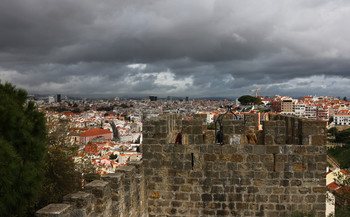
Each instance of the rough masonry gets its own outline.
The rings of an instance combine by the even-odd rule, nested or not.
[[[326,188],[325,172],[326,164],[326,122],[279,115],[269,115],[263,123],[263,129],[259,130],[259,118],[258,114],[245,115],[244,120],[232,120],[232,115],[223,121],[224,145],[215,144],[214,130],[208,130],[203,116],[196,114],[192,120],[182,120],[181,116],[174,114],[168,114],[144,122],[143,131],[143,161],[127,167],[118,169],[115,174],[108,175],[87,185],[85,191],[65,196],[64,204],[52,204],[38,211],[36,216],[49,216],[54,212],[59,216],[265,216],[272,217],[289,216],[294,211],[306,211],[315,210],[318,217],[325,216]],[[252,130],[256,133],[258,140],[257,144],[247,144],[247,134]],[[182,144],[174,144],[176,136],[182,130]]]

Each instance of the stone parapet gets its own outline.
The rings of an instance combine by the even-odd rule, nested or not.
[[[294,211],[306,211],[315,210],[318,216],[324,216],[326,198],[325,191],[326,145],[325,141],[326,123],[324,122],[277,115],[272,115],[268,121],[264,121],[262,130],[259,130],[259,114],[249,114],[242,120],[234,120],[228,117],[223,120],[224,145],[216,144],[213,130],[207,130],[205,124],[199,119],[186,120],[182,121],[183,144],[162,143],[155,141],[143,144],[144,152],[144,160],[143,158],[148,216],[277,216],[289,216]],[[258,137],[258,144],[247,144],[247,135],[252,129]],[[203,136],[203,141],[197,138]]]
[[[63,203],[59,204],[51,204],[43,208],[36,212],[36,216],[41,217],[92,217],[123,216],[147,216],[146,211],[144,189],[144,178],[142,166],[142,162],[130,162],[130,166],[126,166],[119,168],[112,174],[108,174],[102,177],[102,180],[94,180],[86,185],[83,191],[78,192],[66,195],[63,199]]]
[[[215,143],[215,131],[207,129],[204,115],[196,115],[190,120],[182,120],[178,114],[167,114],[144,122],[143,129],[143,142],[142,146],[143,156],[142,162],[128,162],[128,166],[118,168],[114,174],[109,174],[86,185],[85,190],[65,196],[62,204],[52,204],[38,211],[36,215],[41,217],[56,216],[84,216],[88,217],[97,216],[264,216],[272,217],[289,216],[294,211],[306,211],[315,210],[318,217],[325,216],[326,190],[325,170],[326,166],[326,122],[279,115],[264,116],[263,126],[261,130],[259,114],[247,114],[243,120],[233,120],[231,114],[224,118],[222,122],[224,139],[224,145]],[[257,138],[257,144],[248,144],[248,135],[254,133]],[[176,136],[182,132],[182,144],[174,144]]]

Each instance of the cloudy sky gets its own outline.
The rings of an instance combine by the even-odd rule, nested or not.
[[[249,90],[257,88],[270,90],[261,95],[323,95],[350,96],[350,1],[342,0],[161,0],[2,0],[0,10],[0,78],[2,82],[8,81],[32,93],[114,97],[112,96],[145,96],[149,95],[202,97],[209,96],[235,97],[245,94],[253,94]]]

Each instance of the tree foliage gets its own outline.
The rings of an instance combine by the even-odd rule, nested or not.
[[[0,173],[0,216],[23,216],[27,209],[36,201],[40,194],[40,189],[42,184],[43,172],[43,161],[46,151],[45,145],[46,141],[46,134],[45,117],[43,113],[39,112],[33,102],[27,102],[27,92],[8,83],[4,84],[0,83]]]
[[[339,162],[341,168],[350,168],[350,146],[348,145],[342,147],[338,146],[333,148],[331,148],[327,150],[327,154],[331,156],[337,160],[337,162]]]
[[[117,158],[119,156],[116,154],[111,154],[110,157],[111,160],[113,160]]]
[[[328,133],[332,136],[336,136],[338,133],[339,132],[337,128],[335,127],[331,127],[333,128],[328,129]]]
[[[335,141],[339,143],[345,143],[350,144],[350,128],[342,131],[337,132],[335,135]]]
[[[74,162],[73,157],[78,155],[78,146],[75,144],[71,144],[68,139],[68,128],[67,124],[63,121],[59,121],[52,124],[48,125],[48,140],[47,144],[48,152],[45,158],[45,168],[44,166],[45,174],[44,183],[40,200],[39,207],[42,207],[50,203],[59,202],[61,201],[64,195],[74,192],[81,189],[81,173],[77,170]]]
[[[254,97],[250,95],[244,95],[240,97],[239,96],[238,100],[241,104],[246,105],[253,104],[257,104],[261,103],[261,99],[257,97]]]

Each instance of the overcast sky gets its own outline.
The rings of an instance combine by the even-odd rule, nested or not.
[[[145,96],[149,95],[202,97],[211,96],[233,97],[253,93],[248,91],[256,88],[272,90],[261,92],[261,95],[319,95],[350,96],[350,1],[342,0],[200,0],[2,0],[0,10],[0,78],[2,82],[8,81],[32,93],[112,97],[117,96]]]

